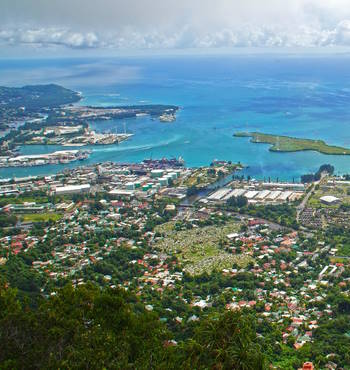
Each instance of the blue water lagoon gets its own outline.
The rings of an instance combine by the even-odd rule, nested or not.
[[[337,173],[350,173],[350,156],[331,156],[313,152],[283,153],[270,152],[268,145],[250,143],[249,138],[234,138],[233,133],[240,131],[256,131],[305,138],[325,140],[328,144],[350,147],[350,56],[322,56],[263,55],[227,56],[198,56],[98,59],[67,59],[0,61],[0,85],[17,85],[54,82],[83,93],[84,99],[78,104],[103,106],[141,104],[174,104],[180,107],[176,122],[166,123],[146,117],[105,121],[91,123],[91,127],[97,131],[121,132],[126,125],[127,132],[134,134],[131,139],[120,144],[90,147],[92,154],[88,160],[64,165],[0,169],[0,177],[21,176],[56,173],[68,167],[107,161],[124,162],[138,162],[146,158],[183,157],[187,166],[208,165],[215,159],[238,161],[250,167],[245,172],[256,178],[267,178],[284,180],[299,179],[302,174],[317,170],[321,164],[330,163],[334,165]],[[26,154],[53,152],[63,147],[35,145],[22,147],[22,152]]]

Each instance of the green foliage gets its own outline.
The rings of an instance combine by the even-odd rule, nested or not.
[[[322,172],[323,173],[327,173],[331,176],[334,172],[334,166],[333,166],[329,164],[324,164],[322,165],[321,165],[318,171],[314,174],[306,174],[301,176],[301,182],[304,183],[311,183],[311,182],[320,180]]]
[[[1,213],[0,216],[0,227],[6,227],[15,226],[17,222],[17,217],[13,215],[8,215]]]
[[[247,198],[243,196],[240,196],[236,197],[232,197],[227,200],[227,206],[235,208],[241,208],[247,206],[248,202]]]
[[[314,359],[316,364],[323,368],[325,364],[329,361],[326,356],[330,354],[334,354],[333,360],[339,365],[339,367],[349,368],[350,362],[350,356],[349,352],[350,342],[350,329],[349,316],[339,315],[332,320],[322,323],[315,332],[314,343],[311,345],[303,347],[300,355]]]
[[[350,298],[345,296],[343,296],[339,298],[338,309],[338,311],[342,314],[350,314]]]
[[[251,207],[244,209],[244,212],[255,217],[257,217],[269,220],[278,223],[283,226],[291,227],[297,230],[298,226],[296,219],[296,212],[295,207],[288,204],[282,204],[280,205],[267,205]]]
[[[324,154],[343,155],[350,155],[350,149],[345,148],[336,146],[327,145],[324,141],[320,140],[304,139],[285,136],[267,134],[255,132],[239,132],[232,135],[235,137],[251,137],[251,142],[256,143],[262,143],[271,144],[270,151],[279,152],[290,152],[305,151],[310,150],[319,152]]]
[[[247,316],[242,315],[241,313],[229,311],[218,317],[215,316],[203,321],[195,330],[194,337],[183,344],[180,353],[180,357],[179,368],[190,369],[206,369],[210,368],[214,369],[229,369],[244,370],[253,369],[258,370],[267,368],[264,357],[260,347],[257,343],[255,333]]]
[[[9,282],[11,286],[18,288],[20,293],[30,295],[35,295],[39,294],[41,285],[43,284],[43,277],[31,268],[31,260],[26,261],[22,256],[16,255],[11,255],[8,260],[6,264],[0,266],[0,282]]]
[[[154,314],[147,313],[130,294],[118,289],[102,289],[90,284],[76,288],[68,285],[46,300],[38,298],[33,309],[25,301],[19,302],[15,289],[0,288],[0,340],[2,344],[0,348],[0,369],[11,369],[65,368],[74,369],[89,368],[138,369],[206,369],[210,368],[231,369],[266,369],[265,361],[257,341],[254,329],[249,318],[239,313],[228,312],[218,317],[211,317],[202,321],[195,329],[193,337],[175,347],[165,345],[170,339],[169,334]]]
[[[90,368],[112,368],[117,369],[152,368],[154,363],[161,363],[161,359],[165,330],[154,316],[145,312],[133,312],[129,303],[130,297],[123,291],[110,289],[101,291],[96,287],[91,285],[75,289],[68,285],[56,295],[47,300],[38,301],[38,308],[32,309],[18,301],[13,290],[3,288],[0,292],[0,338],[2,345],[0,351],[0,368],[34,368],[69,368],[73,369]]]
[[[61,219],[62,217],[62,215],[57,213],[51,213],[47,212],[45,213],[41,213],[25,214],[20,216],[21,219],[26,222],[40,222],[57,221]]]
[[[0,87],[0,99],[4,102],[6,107],[13,108],[25,107],[27,111],[36,111],[41,109],[44,107],[48,107],[53,108],[62,105],[76,102],[80,100],[79,94],[73,91],[54,84],[45,85],[25,86],[20,88],[8,87]]]

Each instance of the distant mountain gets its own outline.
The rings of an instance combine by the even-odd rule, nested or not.
[[[44,108],[55,108],[66,104],[70,104],[78,101],[82,98],[79,93],[55,84],[48,84],[46,85],[30,85],[18,88],[16,87],[0,87],[0,108],[5,109],[18,109],[22,107],[27,111],[38,111]]]

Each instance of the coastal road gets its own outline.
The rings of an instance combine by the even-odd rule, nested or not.
[[[310,190],[306,195],[302,201],[296,208],[297,213],[296,218],[296,219],[299,224],[300,216],[306,207],[307,204],[314,190],[316,185],[314,184],[313,184],[311,189]]]
[[[297,216],[296,219],[299,224],[299,222],[300,216],[306,207],[309,200],[315,189],[315,187],[328,175],[325,173],[321,173],[321,179],[317,181],[312,184],[312,188],[310,190],[306,195],[302,201],[296,208],[297,212]]]

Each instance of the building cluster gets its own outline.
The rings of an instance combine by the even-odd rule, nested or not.
[[[238,181],[234,181],[225,187],[215,191],[207,197],[207,201],[212,202],[226,202],[231,198],[244,197],[247,199],[249,204],[275,204],[295,201],[299,199],[304,195],[305,187],[303,184],[295,183],[270,183],[254,181],[248,181],[244,183]]]
[[[26,144],[45,144],[69,146],[100,145],[107,145],[121,142],[130,138],[133,134],[123,133],[99,133],[87,127],[85,128],[81,125],[70,124],[65,126],[48,126],[43,129],[35,130],[22,130],[21,134],[24,138]]]
[[[50,246],[50,255],[46,255],[32,262],[33,268],[48,278],[55,280],[79,276],[85,267],[92,266],[108,257],[111,253],[122,246],[137,249],[141,240],[147,241],[149,237],[147,233],[138,236],[138,245],[135,238],[124,236],[122,230],[142,230],[150,218],[158,216],[156,211],[152,211],[148,203],[137,200],[126,201],[101,199],[98,203],[100,207],[92,212],[92,200],[73,202],[66,210],[63,217],[53,225],[44,228],[43,235],[32,238],[29,231],[20,236],[5,238],[7,243],[2,246],[9,246],[6,257],[11,259],[11,253],[16,254],[25,247],[24,252],[42,245]],[[103,245],[100,240],[104,240]],[[111,280],[110,285],[114,285]]]
[[[27,232],[23,232],[23,233],[15,235],[3,237],[0,240],[2,257],[0,257],[0,265],[6,263],[10,255],[16,255],[21,252],[25,253],[29,250],[36,247],[39,241],[39,238],[32,236]]]
[[[162,319],[177,327],[187,322],[200,320],[201,314],[220,305],[227,310],[254,310],[259,320],[265,320],[280,329],[280,342],[292,346],[297,350],[314,341],[314,334],[319,325],[333,317],[336,307],[328,298],[330,290],[339,290],[345,295],[350,295],[349,261],[337,259],[338,249],[321,240],[315,243],[312,232],[295,231],[267,221],[228,211],[220,205],[232,197],[245,196],[251,204],[277,203],[291,201],[303,196],[306,190],[303,185],[234,180],[228,185],[205,196],[205,202],[194,204],[180,203],[189,188],[183,184],[198,170],[184,168],[180,160],[147,160],[139,164],[126,164],[105,163],[71,169],[53,176],[1,180],[0,189],[3,213],[18,216],[19,224],[2,231],[0,242],[0,265],[5,265],[13,257],[27,253],[32,256],[31,267],[51,287],[67,279],[78,285],[93,280],[104,286],[115,287],[120,286],[135,291],[149,311],[158,310]],[[59,215],[56,222],[42,223],[40,228],[27,228],[21,217],[33,215]],[[203,275],[204,282],[211,274],[226,279],[224,284],[217,283],[201,288],[200,278],[190,292],[188,282]],[[11,232],[16,227],[22,230],[15,233]],[[308,206],[300,217],[307,213]]]
[[[144,169],[136,172],[127,168],[117,169],[117,170],[106,167],[100,167],[100,171],[106,176],[110,176],[112,189],[109,191],[109,195],[113,197],[124,196],[135,197],[144,197],[152,194],[156,194],[183,199],[186,195],[187,188],[182,186],[173,186],[179,183],[180,177],[187,176],[192,170],[167,168],[161,169]]]
[[[123,164],[105,163],[102,165],[97,165],[78,167],[55,175],[42,177],[38,176],[32,176],[21,178],[14,178],[0,179],[0,196],[16,196],[33,191],[40,191],[47,192],[53,195],[76,194],[84,193],[92,191],[109,191],[110,195],[119,196],[117,195],[139,196],[159,193],[171,197],[183,198],[187,189],[182,186],[173,186],[184,176],[188,176],[192,170],[183,168],[182,163],[174,159],[175,160],[153,161],[146,161],[142,164]],[[63,159],[71,155],[78,156],[80,151],[63,151],[53,153],[52,156],[56,156]]]
[[[328,258],[337,252],[320,242],[317,246],[308,247],[307,241],[300,242],[296,232],[289,233],[285,232],[278,234],[269,232],[265,225],[252,226],[249,231],[243,235],[234,235],[234,240],[231,236],[232,244],[231,248],[232,253],[247,253],[254,258],[255,264],[249,269],[226,269],[224,273],[234,277],[243,272],[253,273],[256,286],[254,297],[248,297],[243,289],[234,289],[234,294],[231,302],[226,305],[227,309],[255,308],[258,314],[273,323],[279,324],[282,331],[282,337],[284,344],[291,338],[295,348],[299,350],[306,342],[312,342],[314,329],[318,327],[320,320],[331,318],[335,308],[326,302],[329,289],[337,286],[342,288],[347,295],[350,290],[350,279],[341,277],[345,270],[343,263],[330,263]],[[325,308],[319,309],[323,304]]]
[[[300,220],[301,224],[314,229],[323,229],[331,225],[340,226],[344,228],[348,228],[348,212],[350,205],[350,181],[348,181],[338,177],[326,178],[322,179],[318,187],[313,192],[308,202],[300,215]]]
[[[76,106],[70,106],[65,109],[60,111],[60,114],[68,118],[76,118],[77,116],[81,119],[88,119],[92,120],[99,119],[103,120],[104,119],[110,119],[113,117],[117,117],[123,114],[132,114],[134,110],[130,108],[125,108],[119,107],[115,108],[111,107],[112,108],[105,108],[101,109],[100,107]],[[135,109],[135,112],[138,111],[138,109]]]
[[[91,152],[86,150],[66,150],[62,151],[56,151],[52,153],[36,154],[27,155],[7,156],[0,156],[0,167],[25,167],[38,166],[50,164],[65,164],[76,161],[81,160],[87,159]]]

